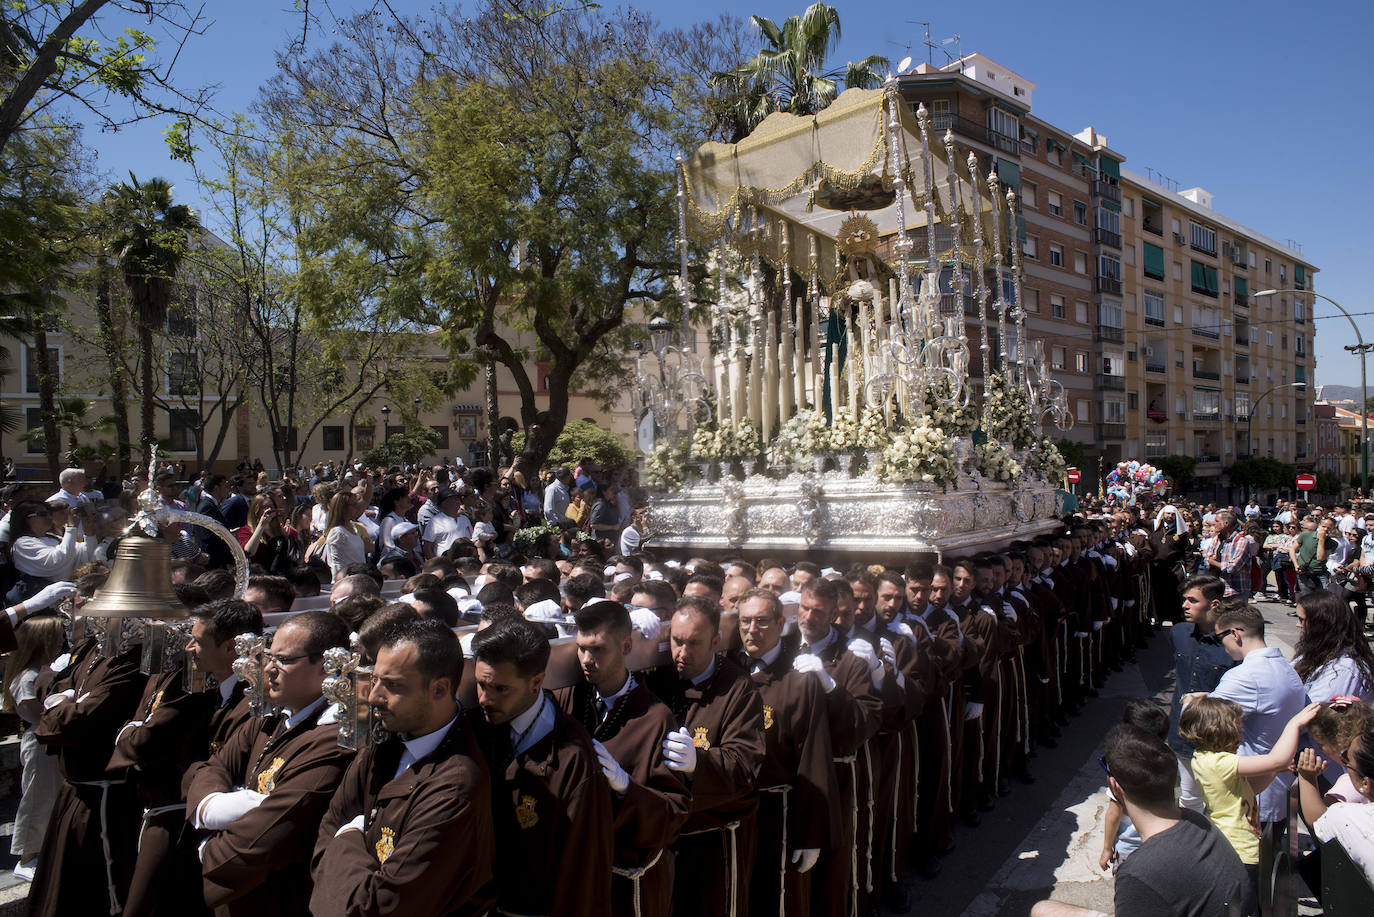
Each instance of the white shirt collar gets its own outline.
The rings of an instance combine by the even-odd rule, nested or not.
[[[716,668],[716,660],[713,655],[707,667],[700,675],[695,678],[691,679],[693,686],[699,686],[704,683],[713,676]]]
[[[555,710],[553,705],[549,703],[546,694],[541,690],[539,700],[528,709],[510,722],[514,754],[519,754],[531,747],[551,732],[555,721]]]
[[[218,685],[218,689],[221,699],[221,705],[226,704],[239,680],[237,675],[231,673],[229,677],[223,682]]]
[[[766,668],[770,666],[777,660],[781,653],[782,649],[782,643],[780,639],[779,642],[771,649],[765,652],[762,657],[756,658],[750,657],[751,668],[755,670],[759,668]]]
[[[806,642],[803,635],[802,650],[812,654],[818,654],[824,651],[831,643],[835,638],[836,632],[832,626],[828,631],[825,637],[813,644]]]
[[[621,687],[615,691],[612,695],[606,696],[598,695],[608,710],[613,709],[616,703],[631,690],[635,683],[632,675],[627,671],[625,680]]]
[[[293,712],[288,708],[283,708],[282,712],[286,717],[287,728],[291,729],[318,710],[325,704],[325,699],[322,695],[314,701],[299,711]]]
[[[403,741],[409,760],[404,767],[398,770],[397,774],[435,751],[456,721],[458,713],[439,729],[428,734]]]

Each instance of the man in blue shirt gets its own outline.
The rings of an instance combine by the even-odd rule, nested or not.
[[[1220,578],[1208,575],[1196,575],[1183,582],[1182,603],[1185,620],[1174,625],[1171,629],[1175,663],[1175,688],[1170,714],[1169,743],[1176,753],[1185,758],[1191,757],[1194,747],[1178,735],[1177,726],[1184,696],[1190,693],[1206,693],[1216,687],[1225,672],[1236,664],[1223,648],[1211,623],[1219,612],[1225,586]]]

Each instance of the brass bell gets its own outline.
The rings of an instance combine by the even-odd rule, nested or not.
[[[96,597],[80,609],[80,614],[94,618],[142,618],[166,620],[184,620],[189,617],[188,610],[178,597],[170,581],[170,545],[162,539],[149,537],[134,530],[119,539],[117,555],[112,565],[110,575]]]

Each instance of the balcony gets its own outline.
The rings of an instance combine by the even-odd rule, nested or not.
[[[1306,417],[1298,417],[1294,420],[1298,426],[1305,426],[1307,422]]]
[[[1246,332],[1237,332],[1233,338],[1235,346],[1240,347],[1249,347],[1251,339]]]
[[[1147,314],[1144,319],[1145,324],[1160,327],[1164,327],[1166,323],[1164,318],[1152,316]]]
[[[1123,286],[1121,279],[1102,276],[1096,277],[1096,288],[1097,292],[1108,293],[1118,295],[1122,294]]]
[[[1020,140],[991,130],[984,124],[950,113],[931,117],[932,128],[941,135],[947,130],[951,130],[956,134],[995,148],[1001,152],[1018,155],[1022,149]]]
[[[1111,375],[1103,373],[1098,373],[1096,377],[1097,387],[1102,390],[1113,391],[1125,391],[1125,380],[1124,376]]]
[[[1145,366],[1146,371],[1153,373],[1163,373],[1167,372],[1167,366],[1165,362],[1156,362],[1146,361]]]
[[[1219,381],[1221,377],[1219,372],[1210,371],[1195,367],[1192,370],[1192,378],[1213,381]]]
[[[1162,227],[1153,223],[1147,219],[1142,222],[1142,230],[1162,237],[1164,233],[1164,231]]]
[[[1124,341],[1124,329],[1105,326],[1098,326],[1096,330],[1096,337],[1098,341],[1121,343]]]
[[[1126,423],[1114,423],[1104,422],[1098,424],[1098,438],[1104,440],[1120,440],[1126,437]]]
[[[1116,178],[1095,178],[1091,183],[1091,191],[1092,195],[1117,203],[1121,202],[1121,193]]]
[[[1233,298],[1236,306],[1241,307],[1248,307],[1250,304],[1250,300],[1248,294],[1234,294]]]
[[[1219,330],[1214,326],[1208,327],[1192,326],[1192,333],[1199,336],[1211,339],[1219,339],[1220,335]]]
[[[1121,249],[1121,238],[1120,234],[1100,227],[1095,229],[1094,237],[1097,244],[1103,245],[1118,249]]]
[[[1235,379],[1237,385],[1247,385],[1251,382],[1251,377],[1247,375],[1243,376],[1237,375]]]
[[[1202,453],[1196,456],[1196,457],[1199,464],[1218,464],[1221,462],[1221,458],[1218,454]]]
[[[940,298],[940,313],[944,315],[954,315],[956,310],[956,297],[960,294],[950,293],[941,293]],[[976,298],[971,295],[963,295],[965,317],[978,318],[978,306]]]

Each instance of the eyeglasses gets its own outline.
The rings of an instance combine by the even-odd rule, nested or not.
[[[31,518],[35,517],[40,518],[48,518],[52,516],[51,512],[46,510],[32,513]]]
[[[286,668],[301,660],[310,658],[313,654],[302,654],[291,656],[284,656],[276,654],[265,654],[264,661],[265,665],[275,664],[278,668]]]
[[[1105,773],[1110,777],[1112,777],[1106,760],[1105,755],[1101,755],[1098,760],[1100,765]]]

